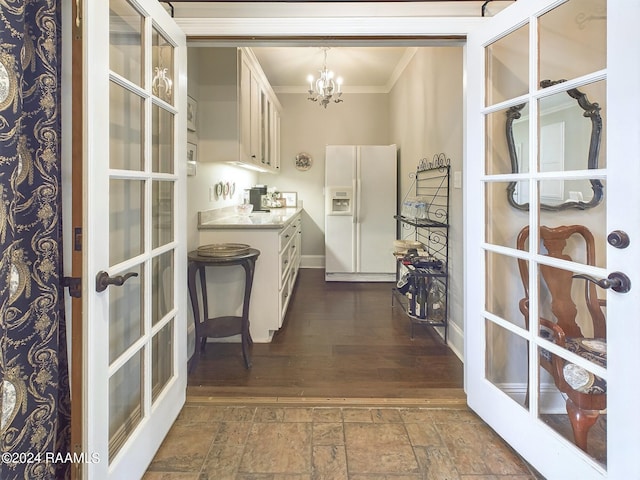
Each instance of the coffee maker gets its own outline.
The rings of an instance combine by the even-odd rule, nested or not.
[[[253,206],[253,212],[260,211],[270,211],[263,207],[263,196],[267,194],[267,185],[262,185],[260,186],[256,186],[249,189],[249,201]]]

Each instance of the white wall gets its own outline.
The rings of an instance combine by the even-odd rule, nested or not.
[[[432,47],[419,49],[390,93],[391,133],[390,142],[399,145],[401,163],[400,190],[402,197],[412,194],[412,182],[408,173],[415,171],[419,160],[426,157],[430,160],[437,153],[444,152],[451,161],[451,172],[462,171],[463,157],[463,47]],[[463,236],[462,189],[453,188],[453,179],[451,179],[450,200],[449,261],[449,343],[458,355],[462,357],[463,347]]]

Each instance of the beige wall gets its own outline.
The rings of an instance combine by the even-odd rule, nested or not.
[[[390,144],[389,96],[384,94],[355,94],[344,93],[342,103],[329,105],[326,109],[306,99],[307,94],[279,94],[278,97],[283,107],[281,119],[281,171],[279,175],[267,174],[260,174],[259,179],[261,183],[276,187],[281,191],[296,191],[304,206],[302,255],[309,257],[324,257],[324,197],[323,192],[325,168],[324,157],[326,144]],[[306,171],[300,171],[295,168],[294,162],[296,155],[301,152],[305,152],[311,155],[313,162],[312,168]]]
[[[463,47],[420,48],[390,93],[391,125],[391,143],[396,143],[399,147],[401,163],[400,190],[402,197],[412,194],[412,182],[408,173],[415,171],[419,160],[426,157],[430,160],[437,153],[444,152],[451,161],[451,172],[462,171],[463,153]],[[453,177],[451,181],[450,199],[449,288],[450,345],[462,357],[463,344],[463,232],[462,189],[453,188]]]

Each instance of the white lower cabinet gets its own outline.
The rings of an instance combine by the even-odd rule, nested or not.
[[[280,243],[281,247],[280,254],[280,301],[279,308],[280,318],[279,327],[282,326],[287,309],[295,284],[300,263],[301,233],[301,218],[299,214],[292,222],[290,226],[283,231],[280,235]]]
[[[301,214],[297,213],[283,228],[237,228],[203,229],[199,231],[200,245],[216,243],[239,243],[248,244],[261,252],[257,260],[250,303],[250,330],[253,341],[259,343],[270,343],[274,333],[282,326],[299,271],[302,230]],[[210,311],[220,314],[239,314],[244,286],[244,274],[241,267],[225,267],[212,269],[207,272]]]

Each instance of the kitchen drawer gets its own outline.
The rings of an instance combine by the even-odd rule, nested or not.
[[[291,249],[287,247],[280,255],[280,272],[279,287],[283,286],[288,270],[292,260],[291,253]]]
[[[283,251],[286,247],[288,243],[292,241],[295,236],[297,232],[297,223],[294,221],[286,227],[283,230],[280,234],[279,239],[279,251]]]
[[[282,324],[288,308],[289,303],[292,297],[299,269],[299,264],[291,263],[283,281],[283,285],[280,291],[280,297],[279,299],[280,303],[279,307],[280,313],[280,327]]]
[[[299,215],[293,219],[291,223],[291,226],[295,228],[297,230],[299,230],[301,225],[301,216]]]
[[[282,326],[290,298],[291,294],[291,285],[292,277],[288,274],[284,280],[284,284],[280,291],[279,306],[279,327]]]
[[[294,239],[290,244],[288,248],[290,260],[290,263],[295,263],[299,256],[299,248],[298,243]],[[296,236],[297,238],[297,233]]]

